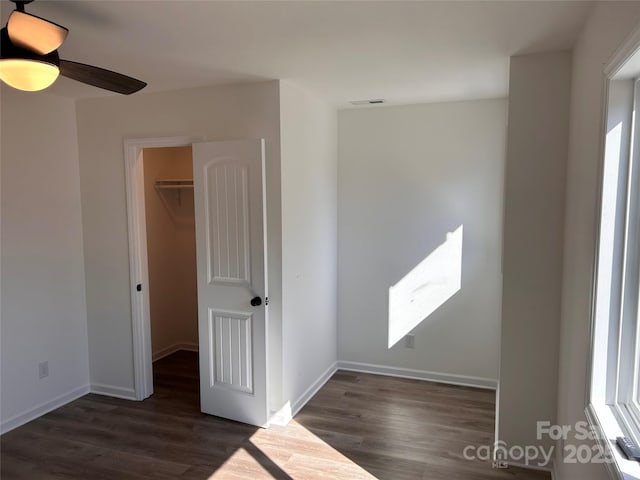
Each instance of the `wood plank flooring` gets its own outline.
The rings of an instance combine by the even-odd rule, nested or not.
[[[338,371],[287,427],[261,429],[201,414],[198,405],[197,353],[179,352],[154,363],[154,395],[141,403],[89,394],[0,437],[0,476],[1,480],[106,479],[112,480],[171,479],[202,480],[206,479],[355,480],[478,479],[547,480],[550,474],[517,468],[494,469],[486,462],[465,460],[461,454],[466,445],[488,445],[493,441],[495,393],[476,389],[356,373]]]

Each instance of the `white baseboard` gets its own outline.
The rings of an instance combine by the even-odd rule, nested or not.
[[[489,378],[465,376],[402,368],[364,363],[345,361],[337,361],[338,370],[342,370],[374,374],[421,380],[437,382],[461,386],[466,386],[493,390],[497,390],[497,381]]]
[[[292,403],[292,417],[294,417],[306,404],[324,385],[333,375],[338,370],[337,363],[339,362],[334,362],[314,383],[310,385],[298,399]]]
[[[333,375],[337,370],[337,362],[335,362],[312,383],[299,398],[292,403],[288,402],[278,411],[272,415],[269,423],[272,425],[277,425],[286,426],[290,421],[306,404],[325,384]]]
[[[179,351],[182,350],[198,352],[199,350],[199,345],[196,343],[184,342],[186,343],[177,343],[153,353],[152,357],[152,361],[154,362]]]
[[[298,399],[293,402],[288,402],[279,410],[271,414],[270,425],[287,425],[290,421],[338,370],[342,370],[383,375],[422,380],[494,390],[497,388],[497,382],[491,379],[438,373],[418,370],[404,369],[386,366],[346,361],[337,361],[328,368],[317,380],[312,383]]]
[[[129,400],[137,400],[136,397],[135,392],[133,388],[126,388],[109,385],[101,384],[91,384],[90,388],[90,392],[95,394],[107,396]]]
[[[38,418],[86,394],[90,391],[89,385],[85,385],[58,396],[51,400],[40,404],[35,407],[13,416],[5,420],[0,423],[0,434],[6,433],[37,418]]]

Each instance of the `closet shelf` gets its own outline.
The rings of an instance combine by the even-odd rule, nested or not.
[[[187,179],[166,179],[164,180],[156,180],[155,184],[155,188],[160,189],[188,189],[193,188],[193,180]]]

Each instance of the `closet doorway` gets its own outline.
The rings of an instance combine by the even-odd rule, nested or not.
[[[153,387],[156,395],[162,395],[163,391],[174,392],[177,384],[191,393],[188,397],[198,406],[198,314],[193,176],[192,146],[149,148],[142,149],[142,167],[144,182],[144,195],[148,272],[148,284],[152,358],[153,362]]]
[[[143,400],[154,394],[170,394],[168,389],[154,389],[154,369],[166,359],[180,353],[199,359],[198,370],[182,379],[200,399],[200,412],[258,426],[268,426],[267,350],[268,306],[266,239],[265,156],[265,139],[202,142],[192,137],[125,139],[125,172],[129,242],[135,393],[137,400]],[[167,346],[152,342],[151,297],[158,298],[154,269],[149,267],[150,256],[146,250],[155,249],[153,227],[147,229],[146,203],[160,200],[174,230],[192,223],[195,234],[195,254],[177,253],[174,248],[161,250],[161,266],[184,264],[189,255],[196,266],[194,296],[197,300],[198,352],[188,352],[190,340],[174,336]],[[152,150],[169,147],[192,147],[193,182],[186,176],[190,169],[150,174]],[[177,300],[176,285],[186,283],[171,277],[173,287],[164,295]],[[187,221],[184,214],[189,202],[194,206],[194,222]],[[174,315],[184,319],[187,306]],[[145,168],[149,187],[145,190]],[[160,236],[169,235],[161,230]],[[168,357],[162,356],[178,350]]]

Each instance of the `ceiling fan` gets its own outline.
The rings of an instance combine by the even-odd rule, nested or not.
[[[34,0],[10,0],[16,4],[16,8],[9,16],[6,27],[0,29],[0,80],[17,89],[28,91],[37,91],[49,87],[61,75],[92,86],[127,95],[137,92],[146,86],[145,82],[125,75],[91,65],[60,59],[57,50],[65,40],[68,34],[68,29],[50,21],[25,12],[24,6]]]

